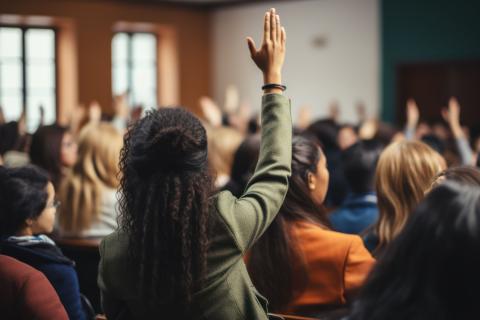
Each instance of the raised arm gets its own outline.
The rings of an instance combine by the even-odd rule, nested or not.
[[[442,111],[442,115],[445,121],[448,123],[453,135],[459,153],[461,158],[462,165],[473,165],[473,153],[471,149],[467,138],[461,126],[460,119],[460,106],[456,98],[452,97],[449,101],[448,109],[444,108]]]
[[[221,193],[217,199],[217,208],[234,237],[240,250],[244,252],[262,235],[278,212],[282,204],[288,188],[288,181],[291,171],[291,154],[292,124],[289,100],[282,95],[282,89],[274,86],[265,90],[262,100],[262,132],[260,152],[259,158],[255,172],[242,196],[238,199],[228,192]],[[249,48],[252,59],[262,72],[264,79],[264,84],[281,84],[281,70],[284,63],[286,34],[280,23],[280,17],[272,9],[265,14],[264,25],[264,36],[262,46],[258,50],[251,38],[247,38]]]
[[[405,136],[407,140],[414,140],[418,123],[420,116],[419,110],[415,100],[413,99],[408,99],[406,105],[406,117]]]

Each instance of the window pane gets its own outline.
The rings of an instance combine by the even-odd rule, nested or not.
[[[0,58],[17,58],[21,57],[21,42],[22,44],[21,35],[21,29],[17,28],[0,28]]]
[[[54,59],[55,55],[55,34],[53,30],[45,29],[30,29],[26,31],[26,46],[27,60],[36,59]]]
[[[115,95],[117,95],[122,94],[126,92],[128,88],[127,68],[124,64],[124,66],[120,66],[116,67],[113,68],[113,91]]]
[[[133,58],[132,56],[133,61],[156,61],[156,37],[152,34],[144,34],[140,33],[132,35],[132,42]]]
[[[27,87],[30,91],[30,88],[55,88],[55,68],[54,64],[36,64],[28,63],[26,73],[27,71]]]
[[[134,102],[143,104],[146,107],[154,107],[156,104],[156,96],[155,92],[156,84],[156,73],[154,67],[137,67],[133,69],[133,84],[134,98]]]
[[[0,84],[2,89],[8,88],[12,88],[19,89],[22,87],[22,69],[20,61],[12,61],[7,63],[5,62],[0,64]]]
[[[27,130],[30,132],[34,132],[37,128],[39,124],[40,118],[40,106],[43,106],[45,111],[45,125],[51,124],[55,122],[56,115],[55,108],[55,98],[54,93],[49,90],[48,91],[38,92],[41,90],[36,90],[37,94],[28,96],[27,109]]]
[[[21,115],[22,109],[22,103],[21,92],[19,90],[14,92],[10,91],[7,93],[3,91],[0,94],[0,106],[2,106],[4,115],[6,121],[17,121]]]
[[[123,33],[118,33],[114,35],[112,42],[112,62],[115,63],[125,62],[127,60],[128,48],[128,38],[127,34]]]

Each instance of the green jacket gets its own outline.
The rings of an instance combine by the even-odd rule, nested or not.
[[[254,319],[267,319],[267,300],[258,293],[252,284],[242,257],[268,227],[280,209],[288,189],[288,181],[291,171],[291,153],[292,127],[290,103],[286,97],[278,94],[263,95],[262,104],[262,138],[259,159],[255,172],[242,196],[238,199],[227,191],[215,195],[213,210],[210,215],[214,226],[209,239],[210,245],[207,257],[207,272],[204,289],[194,294],[189,319],[213,319],[217,320]],[[159,301],[156,308],[148,307],[139,298],[136,290],[137,272],[129,266],[127,255],[128,238],[123,232],[117,231],[104,239],[100,245],[101,262],[100,260],[98,283],[100,288],[104,310],[109,320],[122,319],[180,319],[175,314],[175,307],[163,304]]]

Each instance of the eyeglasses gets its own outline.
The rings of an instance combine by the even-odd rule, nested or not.
[[[51,208],[58,209],[60,207],[61,203],[60,201],[56,200],[52,203],[52,204],[47,206],[47,208]]]

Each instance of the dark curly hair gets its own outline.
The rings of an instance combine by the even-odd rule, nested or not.
[[[139,293],[147,302],[159,301],[187,306],[191,300],[192,294],[201,288],[206,269],[206,260],[208,245],[208,226],[213,186],[207,162],[207,142],[206,131],[197,118],[189,112],[178,108],[167,108],[149,112],[130,129],[124,139],[124,146],[121,152],[120,161],[121,178],[120,195],[121,229],[127,233],[129,240],[129,256],[135,268],[139,270]]]
[[[33,166],[29,166],[17,168],[7,168],[0,166],[0,237],[4,238],[13,235],[21,229],[24,225],[26,220],[30,218],[34,219],[40,215],[44,209],[47,203],[48,195],[46,188],[49,181],[48,174],[42,170]]]

